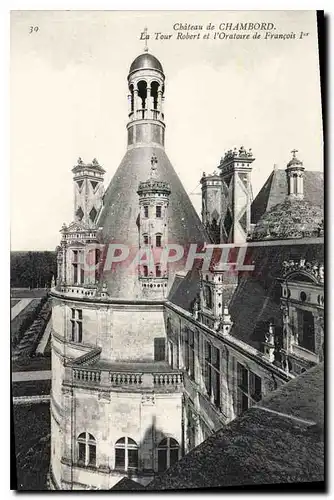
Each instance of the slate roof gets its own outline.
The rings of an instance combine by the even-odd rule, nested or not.
[[[320,235],[323,228],[323,222],[324,216],[322,207],[313,205],[309,202],[305,200],[291,199],[285,199],[285,201],[274,206],[267,211],[256,224],[249,239],[262,241],[266,239],[286,239],[296,237],[301,237],[306,234],[310,236]]]
[[[288,192],[287,180],[286,175],[286,171],[282,169],[275,169],[270,175],[262,188],[254,200],[251,206],[251,222],[255,224],[258,222],[265,212],[269,210],[274,206],[284,201]],[[324,186],[323,183],[323,172],[313,171],[306,171],[304,173],[304,199],[313,205],[323,207]]]
[[[152,481],[145,489],[150,490],[186,489],[289,483],[324,481],[324,428],[323,415],[324,411],[323,372],[323,365],[318,365],[277,390],[261,402],[261,406],[253,407],[241,416],[235,419],[222,429],[211,436],[163,474]],[[277,414],[273,407],[280,401],[284,401],[283,405],[278,407]]]
[[[190,312],[192,311],[192,307],[197,296],[200,290],[200,277],[199,272],[195,267],[187,273],[185,277],[180,277],[176,276],[176,278],[173,284],[168,297],[169,301],[187,311]]]
[[[310,244],[307,239],[301,240],[294,240],[285,245],[250,246],[248,250],[254,265],[254,271],[240,274],[238,286],[232,298],[229,309],[233,325],[231,334],[262,352],[262,343],[270,321],[273,321],[278,335],[282,332],[282,314],[280,308],[281,287],[279,279],[282,275],[283,261],[298,260],[303,257],[308,261],[319,261],[324,262],[324,251],[323,238],[319,238],[317,243]]]
[[[122,479],[111,488],[111,490],[119,491],[140,490],[145,490],[144,486],[137,482],[129,478],[125,477],[122,478]]]
[[[233,324],[230,334],[261,351],[265,333],[271,321],[275,324],[275,333],[280,336],[282,328],[282,313],[280,309],[281,285],[279,280],[282,276],[283,265],[284,261],[305,259],[310,262],[317,261],[324,262],[324,249],[323,238],[315,238],[311,244],[309,239],[292,240],[287,244],[272,244],[268,242],[264,245],[255,246],[249,245],[247,251],[248,262],[253,262],[254,271],[240,273],[238,285],[232,297],[229,307],[229,311]],[[200,289],[199,271],[195,268],[183,278],[177,277],[168,296],[169,301],[191,313],[194,301]]]
[[[169,183],[171,188],[171,194],[169,199],[168,220],[168,242],[186,246],[192,243],[204,243],[210,240],[180,180],[163,149],[148,146],[132,148],[127,151],[119,167],[114,175],[104,196],[104,205],[96,225],[102,228],[101,238],[104,243],[116,242],[130,246],[132,258],[138,250],[138,232],[139,198],[137,191],[140,181],[148,180],[151,166],[151,158],[154,153],[157,158],[157,179]],[[117,265],[114,272],[105,274],[101,280],[106,280],[110,296],[114,298],[129,298],[133,299],[142,297],[136,272],[130,274],[127,266]],[[170,276],[173,276],[173,265],[169,265]]]

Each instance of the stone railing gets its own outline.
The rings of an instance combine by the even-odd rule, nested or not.
[[[133,373],[113,372],[109,372],[109,379],[111,384],[117,386],[128,386],[133,385],[137,386],[141,385],[143,381],[142,378],[142,374],[140,373]]]
[[[73,379],[74,381],[87,382],[96,382],[100,383],[101,379],[101,371],[99,370],[85,369],[77,368],[73,368]]]
[[[109,387],[122,390],[140,391],[147,389],[159,392],[166,392],[178,390],[183,384],[183,372],[162,372],[152,373],[130,372],[121,372],[96,369],[88,367],[72,367],[72,378],[69,372],[67,377],[66,384],[72,379],[72,384],[83,384],[91,386],[99,385],[105,388]]]
[[[163,373],[161,374],[153,374],[153,376],[154,386],[158,386],[162,387],[165,386],[165,387],[178,385],[182,384],[183,380],[183,374],[181,373]]]

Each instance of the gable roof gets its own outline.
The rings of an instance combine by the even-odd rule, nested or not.
[[[141,484],[127,477],[123,477],[122,479],[111,488],[111,490],[121,491],[138,490],[143,490],[144,488],[145,487]]]
[[[263,214],[279,203],[283,203],[288,192],[286,171],[282,169],[277,169],[272,171],[272,172],[251,205],[251,222],[255,224],[260,220]],[[323,207],[324,186],[323,185],[323,172],[317,171],[304,171],[304,200],[314,205]]]

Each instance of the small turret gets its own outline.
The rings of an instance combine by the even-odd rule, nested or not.
[[[139,246],[141,258],[140,258],[138,274],[142,289],[145,296],[164,297],[166,294],[168,278],[168,269],[162,265],[161,258],[163,250],[167,244],[168,232],[168,214],[169,196],[171,192],[170,185],[166,182],[157,180],[157,159],[154,154],[151,159],[151,167],[149,179],[140,183],[138,189],[140,214],[139,217]]]
[[[294,149],[292,152],[293,156],[287,165],[286,171],[288,183],[288,199],[292,200],[297,199],[304,199],[304,175],[305,167],[303,166],[303,162],[299,160],[296,156],[298,150]]]

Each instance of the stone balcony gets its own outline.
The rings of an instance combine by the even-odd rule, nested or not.
[[[100,387],[103,391],[110,390],[120,392],[139,392],[146,391],[158,393],[181,392],[183,387],[183,373],[177,370],[173,370],[166,362],[144,362],[132,363],[128,362],[110,363],[100,361],[93,365],[85,366],[74,364],[66,367],[66,377],[63,385],[70,385],[80,387],[90,387],[95,388]]]

